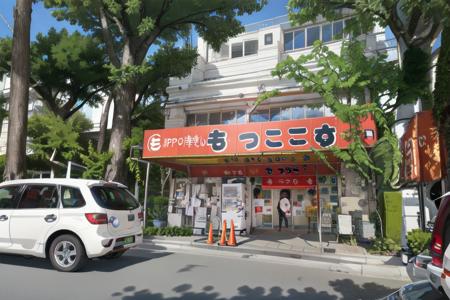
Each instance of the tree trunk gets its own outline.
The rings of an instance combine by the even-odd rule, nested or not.
[[[450,162],[450,91],[448,87],[450,79],[450,26],[448,26],[443,28],[442,35],[441,45],[436,70],[436,77],[434,93],[434,105],[433,109],[434,113],[437,118],[440,133],[444,141],[447,153],[443,154],[447,156],[447,166],[446,191],[450,191],[450,175],[449,177],[450,170],[449,166]]]
[[[128,83],[119,87],[114,98],[114,114],[110,140],[109,149],[113,154],[110,165],[108,165],[105,176],[106,180],[117,181],[126,184],[127,172],[125,163],[126,161],[126,155],[123,143],[131,134],[131,117],[132,107],[136,93],[136,86],[132,83]]]
[[[110,107],[113,99],[113,94],[110,94],[108,98],[105,103],[104,109],[101,116],[99,132],[97,148],[97,152],[101,152],[103,151],[106,138],[107,128],[109,116]]]
[[[30,30],[31,20],[32,0],[17,0],[14,12],[14,26],[12,52],[11,67],[11,90],[9,106],[8,129],[6,163],[4,175],[4,180],[11,180],[24,177],[25,173],[26,151],[27,125],[29,93],[30,61]]]

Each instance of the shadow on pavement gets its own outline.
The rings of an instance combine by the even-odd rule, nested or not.
[[[213,286],[204,286],[201,291],[192,291],[192,284],[180,284],[171,290],[179,295],[173,296],[166,296],[161,293],[153,292],[148,289],[137,290],[135,286],[127,286],[120,291],[112,294],[113,299],[130,300],[141,300],[145,299],[160,300],[207,300],[223,300],[227,299],[234,300],[254,299],[267,300],[287,300],[310,299],[316,300],[355,299],[376,299],[387,295],[396,290],[374,283],[366,283],[361,286],[348,279],[331,281],[330,280],[329,285],[338,295],[331,294],[327,291],[319,291],[314,288],[310,287],[299,290],[292,288],[285,291],[279,287],[273,287],[267,290],[263,287],[256,287],[252,288],[247,285],[238,287],[236,295],[232,297],[221,297],[219,292],[215,291]]]
[[[138,264],[152,259],[156,259],[170,255],[172,253],[166,252],[152,252],[148,250],[143,250],[133,249],[131,254],[128,253],[117,259],[108,260],[98,259],[89,260],[84,268],[77,272],[79,273],[92,272],[94,271],[99,272],[112,272]],[[2,254],[0,257],[0,264],[12,265],[32,268],[41,269],[54,270],[49,260],[41,258],[19,256],[17,255]]]

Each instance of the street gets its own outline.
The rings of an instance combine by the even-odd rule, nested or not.
[[[79,273],[61,273],[52,269],[50,263],[43,259],[4,255],[0,255],[0,267],[2,275],[0,281],[1,299],[68,299],[112,299],[116,300],[139,299],[235,299],[375,299],[388,294],[403,285],[405,282],[349,275],[315,268],[312,264],[310,268],[271,261],[249,259],[247,256],[220,256],[192,252],[188,253],[170,252],[163,250],[152,250],[134,249],[117,260],[93,260]]]

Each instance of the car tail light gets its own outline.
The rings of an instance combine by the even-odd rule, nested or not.
[[[442,241],[442,237],[438,234],[434,234],[432,238],[432,239],[430,247],[432,258],[432,264],[437,267],[442,268],[443,262],[443,258]]]
[[[88,221],[92,224],[98,225],[102,224],[106,224],[108,223],[108,219],[106,214],[100,213],[86,213],[85,215]]]
[[[139,213],[138,211],[138,216],[139,220],[141,220],[142,221],[144,217],[144,215],[142,211],[140,211]]]

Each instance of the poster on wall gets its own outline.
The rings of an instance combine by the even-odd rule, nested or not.
[[[255,214],[263,214],[264,200],[265,199],[254,199],[255,208],[254,211],[255,209]]]
[[[331,228],[332,226],[332,217],[331,213],[323,213],[321,223],[322,227]]]
[[[207,208],[205,207],[198,207],[196,208],[195,209],[195,220],[194,227],[197,228],[206,228],[207,218]]]
[[[266,215],[272,215],[272,207],[270,206],[264,206],[263,209],[263,214]]]

